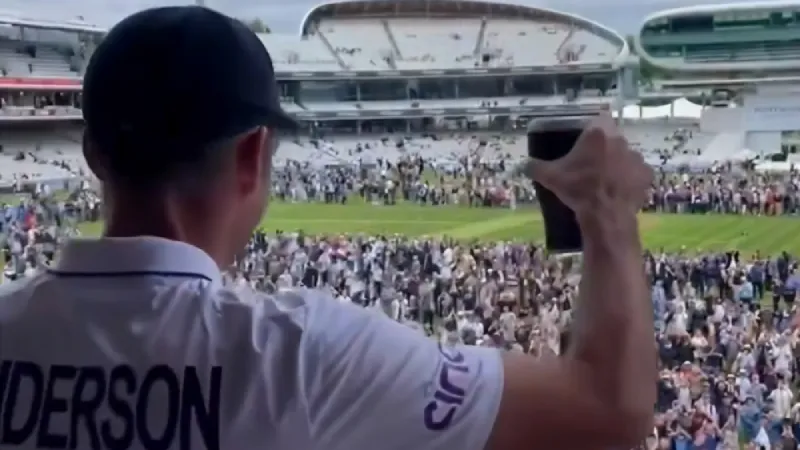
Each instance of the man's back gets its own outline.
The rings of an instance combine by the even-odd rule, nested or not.
[[[500,400],[500,358],[494,351],[475,348],[474,356],[439,349],[436,344],[407,328],[353,306],[339,304],[311,290],[287,291],[270,298],[256,293],[249,299],[222,288],[214,262],[193,246],[155,238],[127,238],[70,242],[56,270],[7,286],[0,292],[0,388],[7,394],[0,416],[0,444],[29,448],[336,448],[359,449],[382,437],[394,439],[399,447],[424,444],[437,437],[461,448],[484,448]],[[377,359],[386,363],[376,371],[359,363]],[[405,400],[398,402],[400,392],[406,392]]]
[[[0,295],[0,348],[2,352],[0,387],[8,395],[2,405],[1,442],[28,448],[115,448],[139,448],[155,444],[160,448],[219,448],[220,441],[234,436],[246,437],[250,429],[220,437],[220,428],[227,428],[238,421],[231,408],[246,408],[264,417],[270,409],[266,401],[246,401],[259,397],[259,384],[248,384],[248,376],[259,364],[258,349],[244,333],[233,337],[230,330],[250,330],[255,308],[225,299],[227,295],[201,275],[212,266],[183,264],[189,271],[181,273],[155,266],[147,273],[126,271],[124,267],[101,268],[102,260],[113,254],[134,259],[141,243],[127,240],[99,248],[95,242],[74,246],[57,272],[43,274],[4,287]],[[157,247],[166,246],[192,252],[190,246],[158,240]]]

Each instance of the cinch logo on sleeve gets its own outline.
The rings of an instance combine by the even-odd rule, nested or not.
[[[442,358],[442,363],[433,382],[433,399],[424,407],[424,421],[426,428],[435,431],[441,431],[450,426],[458,409],[463,403],[466,397],[470,371],[462,353],[455,349],[443,347],[440,343],[439,348]]]
[[[219,450],[219,421],[222,367],[212,367],[206,378],[209,384],[208,392],[204,392],[197,367],[186,367],[181,374],[166,365],[153,366],[145,374],[137,374],[132,367],[125,365],[110,368],[60,365],[44,366],[24,361],[3,360],[0,364],[0,446],[17,446],[35,443],[36,448],[59,449],[107,449],[122,450],[134,447],[153,449],[181,448],[186,450],[204,447],[209,450]],[[193,423],[199,431],[202,442],[191,442]],[[165,418],[166,423],[154,423],[153,416]],[[68,426],[53,427],[56,420]],[[31,395],[30,399],[22,398],[21,393]]]

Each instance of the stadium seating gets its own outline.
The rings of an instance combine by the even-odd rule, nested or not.
[[[282,99],[281,101],[281,105],[284,110],[290,113],[294,113],[299,112],[304,110],[304,108],[303,108],[296,103],[291,99]]]
[[[373,162],[379,158],[394,161],[404,156],[418,155],[438,166],[454,166],[466,155],[476,156],[487,162],[495,162],[501,159],[512,165],[523,160],[527,153],[524,135],[492,132],[440,131],[429,135],[390,133],[367,135],[330,135],[318,140],[307,137],[285,137],[275,157],[275,166],[280,167],[291,161],[318,166],[364,162]],[[80,149],[80,130],[76,127],[63,129],[31,131],[27,130],[6,130],[0,137],[0,185],[9,183],[17,177],[25,176],[30,181],[59,180],[89,172]],[[697,126],[658,119],[624,123],[623,130],[630,143],[643,154],[648,162],[653,165],[676,164],[693,166],[708,161],[718,161],[741,150],[742,140],[732,141],[719,134],[701,132]],[[325,107],[343,107],[348,104],[336,103]]]
[[[484,108],[488,106],[497,107],[511,107],[523,105],[540,105],[545,106],[566,104],[565,96],[553,96],[531,97],[513,96],[509,97],[420,100],[394,101],[335,102],[304,102],[305,107],[312,111],[346,111],[369,110],[397,110],[413,108],[430,108],[434,109],[443,108]],[[575,100],[572,104],[591,103],[596,103],[604,98],[610,101],[611,97],[590,96],[586,95]]]
[[[351,19],[336,18],[320,20],[310,31],[310,35],[302,40],[294,36],[267,34],[260,37],[270,51],[279,70],[429,70],[455,68],[498,67],[557,64],[568,62],[608,62],[618,54],[618,45],[588,30],[565,24],[537,22],[523,20],[392,18],[361,18]]]
[[[277,70],[292,71],[311,71],[315,70],[322,71],[329,70],[333,71],[342,69],[335,55],[328,49],[323,41],[317,36],[311,36],[301,39],[296,36],[275,34],[263,34],[259,37],[269,51],[272,57]]]
[[[677,124],[660,119],[652,120],[639,120],[626,123],[623,129],[626,137],[631,145],[642,153],[649,164],[662,165],[667,158],[675,164],[690,164],[706,151],[716,134],[702,132],[696,125],[688,124]]]
[[[390,19],[387,23],[387,28],[397,43],[400,53],[399,67],[410,70],[417,69],[472,68],[479,64],[479,35],[482,21],[478,19],[447,20],[443,19]],[[438,45],[430,45],[434,41]]]
[[[703,49],[695,49],[687,46],[685,60],[689,62],[746,62],[786,60],[800,60],[800,43],[791,41],[785,42],[776,42],[744,44],[739,44],[735,47],[729,44],[706,45]]]
[[[577,29],[573,34],[570,40],[565,45],[570,44],[574,45],[579,51],[579,61],[588,62],[606,62],[612,60],[618,55],[620,50],[617,44],[594,34],[587,30]]]
[[[702,156],[705,159],[717,161],[726,159],[738,153],[744,149],[745,137],[745,133],[738,131],[727,131],[713,135],[709,141],[705,151]]]
[[[612,60],[619,52],[617,45],[587,30],[579,29],[566,24],[548,23],[541,23],[519,20],[490,20],[487,25],[485,38],[482,44],[482,53],[491,55],[495,66],[547,65],[574,62],[606,62]]]
[[[4,130],[0,139],[0,145],[3,149],[0,153],[0,185],[7,185],[16,179],[24,177],[28,182],[61,180],[88,173],[88,168],[82,154],[79,136],[80,132],[75,129],[65,128],[63,130],[53,131]]]
[[[318,165],[324,165],[336,163],[341,161],[333,157],[328,153],[317,148],[311,144],[308,140],[303,140],[287,139],[282,142],[274,158],[273,163],[274,167],[282,167],[289,161],[312,162]]]
[[[71,78],[79,76],[78,72],[73,70],[65,50],[59,49],[43,44],[22,43],[18,41],[7,40],[0,37],[0,69],[9,76],[32,77],[38,77]]]
[[[555,64],[559,62],[556,51],[568,37],[570,30],[566,25],[526,21],[500,20],[490,20],[487,26],[482,51],[492,55],[498,66],[510,66]]]
[[[414,70],[475,67],[478,60],[480,19],[451,20],[445,19],[418,19],[333,19],[320,21],[314,33],[323,41],[328,41],[330,50],[342,61],[345,68],[367,70]]]
[[[372,162],[379,158],[392,161],[408,155],[418,155],[432,163],[442,166],[457,164],[459,159],[467,155],[478,156],[484,161],[493,162],[502,158],[511,164],[522,161],[527,154],[525,135],[517,134],[482,132],[441,132],[427,135],[385,134],[354,136],[326,136],[325,140],[310,140],[306,138],[288,141],[281,145],[280,156],[282,163],[288,160],[298,160],[318,165],[357,162]],[[718,134],[701,132],[695,125],[677,124],[661,120],[626,124],[623,129],[626,136],[633,146],[643,153],[647,161],[654,165],[674,164],[691,165],[710,159],[717,160],[725,158],[702,157]],[[740,148],[731,148],[730,154],[736,153]]]
[[[319,23],[316,32],[320,39],[326,39],[329,43],[335,54],[339,56],[348,69],[384,70],[395,69],[396,53],[389,38],[382,22],[377,19],[336,19]]]
[[[66,118],[77,118],[81,117],[81,112],[78,108],[67,106],[47,106],[40,108],[36,108],[32,106],[5,106],[0,108],[0,119],[5,120],[62,120]]]
[[[318,165],[349,163],[360,161],[366,163],[373,163],[379,158],[394,162],[404,156],[420,156],[437,166],[452,166],[458,163],[459,159],[467,155],[479,155],[487,162],[499,160],[501,156],[511,156],[511,161],[520,161],[526,153],[525,140],[523,136],[505,136],[497,134],[486,133],[475,135],[448,135],[442,132],[442,137],[393,135],[347,136],[339,136],[329,137],[324,140],[293,140],[281,144],[282,164],[288,159],[296,160],[295,155],[304,155],[309,158],[303,161]],[[486,142],[484,146],[479,145],[481,141]]]

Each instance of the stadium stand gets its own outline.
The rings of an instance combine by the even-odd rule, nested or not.
[[[371,20],[357,19],[339,19],[328,21],[323,21],[318,24],[316,34],[320,41],[327,41],[334,54],[339,57],[347,69],[374,69],[385,70],[398,68],[394,61],[397,57],[382,23],[376,19]]]
[[[263,34],[258,36],[271,53],[277,70],[294,74],[319,72],[484,69],[614,62],[627,52],[624,39],[586,20],[545,10],[503,9],[491,4],[464,2],[465,12],[450,9],[449,3],[429,3],[438,10],[422,11],[410,5],[378,1],[365,14],[363,2],[323,5],[311,11],[303,22],[301,35]],[[457,164],[460,155],[473,154],[487,161],[518,161],[525,156],[524,138],[516,121],[525,119],[515,114],[500,120],[484,111],[479,116],[427,118],[411,125],[406,121],[393,121],[397,111],[536,106],[552,108],[617,102],[620,90],[611,85],[617,81],[615,73],[597,74],[609,83],[593,85],[565,74],[526,80],[508,78],[504,84],[490,77],[398,80],[388,79],[351,82],[329,78],[282,82],[282,104],[287,111],[298,114],[337,113],[353,118],[366,111],[387,119],[360,122],[344,119],[341,124],[313,123],[298,136],[287,136],[276,158],[278,166],[294,160],[314,166],[379,160],[395,161],[413,154],[442,165]],[[661,119],[625,121],[625,134],[655,166],[669,163],[691,165],[697,161],[722,159],[743,149],[743,139],[728,139],[718,133],[702,132],[696,122]],[[0,143],[3,147],[0,183],[26,174],[33,179],[60,178],[86,170],[80,153],[76,125],[66,133],[43,128],[39,131],[0,129]],[[10,77],[79,77],[82,56],[88,56],[79,39],[64,32],[44,30],[35,34],[36,39],[21,41],[19,33],[0,28],[0,63]],[[65,102],[29,96],[1,100],[0,121],[73,118],[80,116],[79,96]]]
[[[462,68],[509,67],[515,65],[560,64],[581,61],[611,62],[623,52],[626,43],[617,34],[585,20],[546,10],[532,11],[528,8],[466,1],[453,4],[432,2],[424,4],[401,3],[382,1],[365,3],[356,1],[321,4],[308,13],[301,26],[303,36],[315,38],[319,57],[305,58],[301,50],[298,57],[285,56],[278,59],[283,62],[292,60],[336,62],[342,69],[359,70],[428,70]],[[284,40],[265,37],[264,42],[269,46],[275,45],[281,54],[293,55],[289,39]],[[536,46],[529,46],[530,41],[538,42]]]
[[[687,48],[685,58],[687,62],[752,62],[776,60],[800,60],[800,41],[790,41],[786,42],[764,42],[744,43],[734,46],[727,44],[708,45],[701,47]]]
[[[9,129],[0,131],[0,185],[5,185],[20,179],[31,182],[64,180],[89,173],[88,168],[82,154],[80,144],[80,131],[77,127],[73,128],[65,128],[56,130],[19,130]]]
[[[331,53],[317,36],[309,36],[305,38],[299,38],[295,36],[275,34],[263,34],[259,37],[269,50],[276,66],[281,67],[285,70],[292,71],[337,70],[342,68],[335,55]]]
[[[321,165],[340,163],[371,162],[381,159],[394,162],[411,154],[417,155],[440,166],[449,166],[457,163],[458,159],[466,155],[478,155],[487,162],[503,160],[513,164],[522,161],[527,154],[526,140],[523,134],[496,133],[486,132],[468,133],[462,132],[440,132],[432,134],[402,133],[354,136],[350,135],[330,135],[322,139],[294,138],[282,144],[279,156],[282,163],[288,160],[306,161]],[[741,149],[741,142],[706,157],[702,156],[719,135],[700,131],[697,125],[688,125],[659,120],[626,123],[623,129],[626,137],[646,158],[652,164],[659,166],[667,163],[691,166],[694,161],[719,161]]]
[[[285,137],[275,160],[276,166],[281,166],[292,160],[317,166],[363,162],[373,162],[379,159],[394,162],[410,155],[417,155],[439,166],[453,166],[465,155],[478,155],[487,162],[504,160],[512,164],[521,161],[527,153],[524,134],[456,131],[450,132],[441,131],[434,133],[387,133],[358,135],[333,133],[322,138],[312,138],[307,136]],[[20,130],[3,130],[0,134],[0,185],[24,175],[31,180],[56,180],[88,172],[80,147],[80,128],[67,126],[58,129]],[[647,160],[657,166],[669,161],[673,164],[690,164],[710,149],[715,149],[706,160],[724,160],[726,155],[741,150],[741,139],[737,145],[723,146],[717,134],[701,132],[697,127],[668,121],[658,120],[626,123],[623,129],[628,140],[645,155]]]
[[[18,43],[10,41],[0,41],[0,69],[9,76],[61,77],[78,77],[78,72],[72,69],[67,57],[58,50],[44,45],[30,45],[20,48]]]
[[[399,67],[410,69],[467,68],[480,66],[479,54],[480,46],[480,31],[485,20],[469,19],[457,20],[434,19],[428,20],[406,19],[390,19],[386,21],[387,28],[394,38],[400,53]],[[426,44],[433,41],[440,42],[441,45],[431,46]]]
[[[441,133],[433,134],[389,134],[356,136],[348,135],[331,135],[319,140],[313,139],[293,139],[280,148],[283,161],[308,155],[308,159],[299,160],[325,164],[340,162],[374,161],[379,158],[393,162],[409,154],[415,154],[441,165],[448,165],[455,162],[459,156],[474,154],[480,149],[480,156],[487,161],[504,159],[510,162],[520,162],[527,153],[524,134],[480,132],[471,134],[463,132]],[[696,160],[722,160],[741,149],[741,142],[727,141],[733,145],[725,147],[711,145],[718,140],[718,134],[702,132],[697,126],[660,120],[626,123],[623,129],[627,139],[646,156],[647,160],[655,165],[661,165],[668,161],[672,164],[691,164]],[[717,149],[713,154],[700,158],[713,147]]]
[[[583,61],[604,62],[612,60],[620,53],[619,45],[576,25],[544,21],[540,22],[516,19],[462,19],[418,18],[388,19],[336,18],[322,20],[311,30],[319,41],[320,48],[329,47],[346,69],[389,70],[495,67],[554,64]],[[268,37],[264,44],[275,45]],[[537,46],[530,46],[530,42],[536,42]],[[428,45],[435,41],[439,45]]]
[[[26,38],[23,43],[19,30],[8,27],[0,27],[0,72],[5,76],[11,76],[49,78],[73,78],[79,76],[80,67],[79,62],[80,58],[75,56],[80,53],[81,47],[75,38],[54,30],[43,30],[35,33],[34,38]]]
[[[604,62],[612,60],[619,54],[619,47],[614,43],[589,31],[570,24],[550,23],[546,22],[540,23],[517,20],[501,20],[499,21],[490,21],[487,27],[487,37],[484,43],[484,53],[497,54],[501,65],[511,66],[524,65],[559,64],[579,62]],[[536,46],[531,46],[530,42],[536,42]]]
[[[522,21],[501,20],[503,21],[490,21],[487,27],[483,52],[496,55],[501,65],[511,66],[524,65],[557,64],[560,60],[552,50],[560,47],[570,33],[569,28],[561,24],[541,23]],[[536,46],[530,43],[537,42]]]
[[[72,118],[80,117],[81,110],[73,106],[42,106],[38,107],[31,105],[23,106],[9,105],[5,105],[0,108],[0,118],[3,120],[22,120],[41,119],[56,120],[67,117]]]
[[[526,104],[529,102],[544,106],[550,106],[563,105],[567,103],[562,96],[551,96],[527,97],[516,96],[512,97],[497,97],[453,99],[417,100],[378,101],[354,102],[306,102],[305,105],[308,110],[331,111],[383,110],[400,110],[412,108],[474,108],[490,106],[497,107],[512,107]],[[598,96],[589,95],[575,100],[570,104],[595,103]]]
[[[706,159],[719,160],[723,160],[728,156],[735,152],[742,150],[744,145],[744,133],[737,131],[726,131],[714,135],[706,147],[706,150],[702,156]]]
[[[776,68],[787,69],[795,66],[800,58],[800,14],[793,5],[776,2],[766,4],[758,2],[752,3],[744,2],[730,5],[706,5],[677,8],[657,13],[645,19],[639,33],[635,36],[634,43],[638,54],[656,65],[667,68],[688,70],[743,69],[763,69]]]

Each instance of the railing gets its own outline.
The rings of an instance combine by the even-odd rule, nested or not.
[[[485,37],[485,32],[487,27],[488,21],[486,17],[481,18],[481,24],[473,54],[475,57],[479,57],[481,53],[482,48]]]
[[[393,54],[385,58],[383,58],[384,62],[393,70],[397,70],[398,68],[395,55]]]
[[[316,31],[316,34],[320,39],[328,50],[334,57],[339,65],[343,69],[349,69],[348,65],[345,62],[322,31],[319,27]]]
[[[576,32],[576,27],[572,26],[569,31],[567,35],[557,48],[555,52],[555,57],[559,62],[564,63],[564,58],[563,53],[564,49],[571,40]]]
[[[800,59],[800,47],[793,49],[789,48],[773,49],[751,49],[734,51],[716,50],[718,51],[710,50],[686,53],[685,60],[691,62],[704,62],[708,63],[723,62],[751,62],[777,60],[789,60]]]
[[[397,60],[403,60],[403,57],[401,51],[393,33],[389,25],[388,20],[382,18],[381,22],[384,29],[387,35],[395,56]]]

